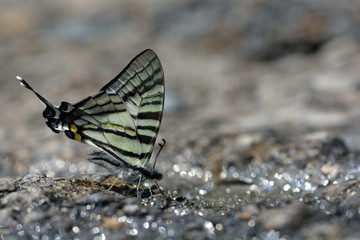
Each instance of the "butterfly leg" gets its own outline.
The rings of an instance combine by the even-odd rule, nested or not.
[[[162,195],[165,195],[164,191],[161,189],[156,180],[155,183],[156,186],[159,190]]]
[[[112,184],[107,190],[110,191],[118,180],[119,179],[119,175]]]
[[[138,184],[137,185],[137,189],[136,187],[137,191],[137,197],[140,198],[142,197],[139,195],[139,191],[141,183],[141,179],[142,177],[140,174]]]
[[[149,191],[152,198],[153,195],[152,190],[150,185],[149,180],[145,181],[147,182]]]

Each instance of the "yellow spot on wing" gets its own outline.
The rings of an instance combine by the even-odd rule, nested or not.
[[[123,132],[125,132],[130,135],[135,136],[136,134],[136,133],[133,129],[124,127],[124,126],[119,125],[110,123],[104,123],[99,125],[101,126],[99,127],[93,124],[85,124],[82,126],[85,130],[88,129],[99,129],[97,130],[101,131],[101,129],[106,129],[115,130]],[[71,124],[70,129],[72,129],[72,125]]]
[[[130,135],[134,135],[132,136],[136,135],[136,132],[133,130],[128,128],[124,128],[124,127],[119,125],[115,125],[111,123],[107,123],[105,124],[101,124],[101,127],[104,129],[112,129],[117,130],[119,131],[128,133]]]
[[[70,131],[74,133],[78,132],[77,131],[77,127],[73,124],[71,124],[70,127]]]
[[[91,124],[84,124],[81,126],[85,129],[96,129],[97,128],[96,125],[89,123]]]
[[[74,137],[73,139],[77,141],[81,142],[81,136],[77,133],[77,129],[76,125],[72,124],[70,126],[70,131],[73,132],[74,136]]]
[[[74,134],[74,140],[81,142],[81,136],[79,134],[75,133]]]

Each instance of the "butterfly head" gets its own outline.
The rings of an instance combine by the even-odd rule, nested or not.
[[[43,112],[43,116],[45,120],[47,125],[53,132],[58,133],[60,132],[60,118],[59,120],[60,114],[60,110],[55,107],[51,105],[47,105],[44,111]]]

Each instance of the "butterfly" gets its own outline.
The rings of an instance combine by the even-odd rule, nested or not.
[[[16,77],[22,86],[32,91],[46,107],[43,113],[47,126],[55,133],[64,132],[68,138],[100,148],[103,151],[90,154],[88,160],[105,168],[118,177],[132,182],[149,179],[161,180],[162,174],[152,169],[145,167],[150,160],[163,116],[165,90],[163,69],[160,60],[153,50],[147,49],[139,54],[112,80],[97,93],[73,104],[64,101],[58,106],[54,106],[34,89],[21,77]],[[162,148],[165,142],[159,146]]]

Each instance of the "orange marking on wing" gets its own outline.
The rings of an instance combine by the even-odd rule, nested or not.
[[[70,124],[69,128],[70,130],[74,135],[73,139],[77,141],[81,142],[81,136],[77,133],[77,129],[76,125],[72,124]]]
[[[74,124],[70,124],[70,131],[74,133],[76,133],[77,132],[77,128]]]
[[[75,133],[74,134],[74,140],[81,142],[81,136],[79,134]]]

